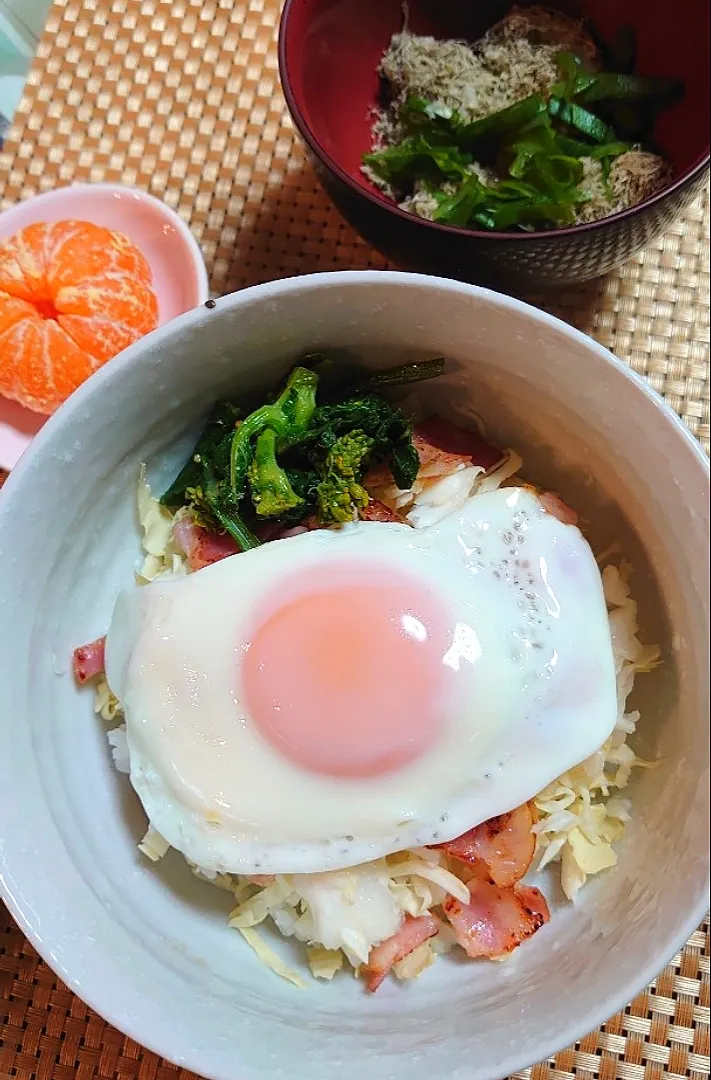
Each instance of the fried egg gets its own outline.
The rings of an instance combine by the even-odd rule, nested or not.
[[[132,782],[155,830],[204,870],[240,873],[307,873],[349,867],[406,848],[444,842],[532,797],[556,777],[591,754],[610,736],[616,717],[615,673],[607,614],[598,566],[580,530],[547,513],[534,491],[512,487],[476,496],[428,529],[396,523],[360,522],[339,529],[309,532],[238,554],[188,576],[164,579],[119,595],[105,647],[108,680],[125,713]]]

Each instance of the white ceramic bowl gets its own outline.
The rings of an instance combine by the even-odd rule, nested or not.
[[[708,905],[708,466],[695,441],[658,397],[603,349],[565,324],[511,299],[450,281],[393,273],[323,274],[249,289],[184,316],[156,332],[92,377],[46,424],[10,478],[0,499],[0,684],[4,688],[0,730],[1,876],[5,900],[24,931],[61,978],[115,1026],[168,1058],[215,1080],[331,1080],[430,1080],[434,1077],[482,1080],[507,1074],[543,1058],[601,1023],[647,984],[696,927]],[[434,405],[456,412],[476,408],[495,437],[523,449],[528,473],[581,509],[598,548],[616,539],[633,562],[644,637],[662,644],[666,663],[640,685],[641,751],[663,759],[658,769],[638,772],[630,790],[636,812],[621,844],[619,866],[589,882],[577,906],[554,902],[552,922],[504,965],[441,960],[413,985],[389,984],[370,997],[353,978],[298,991],[265,970],[225,922],[230,897],[193,879],[175,853],[155,868],[142,861],[134,846],[144,827],[143,815],[126,782],[113,771],[101,723],[92,714],[91,694],[76,690],[69,670],[72,648],[105,632],[115,595],[130,579],[138,555],[133,506],[138,463],[147,460],[158,489],[184,459],[206,409],[215,398],[271,385],[302,349],[343,349],[376,365],[445,353],[452,374],[421,389]]]

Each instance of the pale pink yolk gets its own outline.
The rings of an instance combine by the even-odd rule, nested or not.
[[[263,736],[293,763],[315,772],[342,777],[370,777],[399,769],[421,756],[436,740],[440,726],[440,708],[445,670],[441,660],[446,648],[446,615],[440,603],[414,582],[397,574],[379,580],[327,585],[291,599],[274,611],[257,629],[243,661],[243,685],[249,714]]]

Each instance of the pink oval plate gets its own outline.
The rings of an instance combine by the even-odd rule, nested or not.
[[[52,190],[24,201],[0,214],[0,240],[33,223],[75,219],[91,222],[123,233],[139,248],[148,260],[158,301],[160,325],[205,302],[209,296],[208,277],[200,248],[188,227],[174,211],[153,196],[138,190],[113,184],[80,184]],[[33,436],[44,424],[46,417],[26,409],[16,403],[0,397],[0,469],[11,470]]]

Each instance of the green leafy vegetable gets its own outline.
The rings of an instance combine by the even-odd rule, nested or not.
[[[420,462],[419,455],[412,441],[410,425],[407,424],[400,438],[392,444],[389,456],[389,465],[397,487],[402,490],[409,490],[415,481],[419,470]]]
[[[352,384],[348,391],[359,394],[368,393],[379,388],[394,387],[418,382],[438,377],[444,372],[445,362],[443,357],[410,363],[369,373]]]
[[[274,402],[263,406],[250,414],[239,425],[233,435],[230,458],[230,482],[235,500],[241,499],[245,494],[248,470],[253,456],[254,441],[267,427],[274,431],[278,438],[278,446],[282,450],[301,439],[307,430],[316,406],[316,390],[318,383],[318,375],[309,369],[297,366],[291,371],[284,389]]]
[[[560,135],[558,140],[561,151],[569,156],[577,158],[586,157],[596,160],[601,160],[605,158],[613,158],[629,151],[632,147],[632,143],[619,141],[595,145],[591,145],[571,137]]]
[[[563,99],[573,106],[598,106],[612,126],[608,126],[609,144],[619,139],[642,141],[651,130],[656,112],[680,98],[684,85],[678,80],[666,78],[636,76],[631,74],[635,47],[634,38],[624,34],[619,40],[620,56],[616,61],[617,71],[592,72],[586,71],[581,59],[568,52],[557,53],[556,58],[563,79],[551,89],[552,98]],[[572,125],[587,134],[594,125],[588,117],[578,113],[572,117]],[[596,128],[601,137],[596,141],[606,142],[601,129]],[[560,120],[566,119],[561,111]]]
[[[364,159],[395,187],[406,187],[416,180],[429,184],[438,204],[432,215],[434,222],[463,227],[474,225],[489,229],[532,228],[548,224],[573,224],[576,206],[585,199],[579,188],[584,172],[579,159],[594,148],[592,143],[570,138],[553,126],[553,121],[603,143],[609,150],[620,142],[609,138],[610,128],[578,104],[561,97],[546,101],[541,94],[536,94],[472,124],[463,124],[458,114],[437,108],[419,98],[409,97],[400,111],[402,129],[412,131],[401,143]],[[571,95],[590,83],[576,58],[563,53],[562,67],[566,69],[566,81],[559,85],[562,94]],[[485,183],[471,168],[470,149],[478,143],[485,158],[493,154],[501,180]],[[419,155],[427,145],[431,163],[438,162],[439,179],[430,167],[423,171]],[[441,188],[445,180],[450,190]]]
[[[569,52],[561,51],[556,54],[555,60],[561,73],[562,80],[551,87],[550,96],[561,98],[567,101],[572,101],[595,81],[596,76],[586,70],[581,58]]]
[[[196,520],[210,531],[229,533],[243,551],[259,546],[260,542],[246,523],[238,503],[234,500],[228,480],[221,480],[216,476],[211,462],[207,458],[203,458],[202,463],[203,479],[202,483],[193,488],[186,489],[187,502]]]
[[[251,498],[258,517],[263,518],[279,518],[289,515],[295,510],[304,510],[304,500],[295,492],[287,472],[280,466],[276,458],[277,434],[272,428],[267,428],[257,438],[253,457],[247,473]]]
[[[609,143],[616,140],[615,131],[592,113],[576,103],[553,97],[548,103],[548,111],[552,117],[569,126],[598,143]]]
[[[419,459],[412,442],[410,425],[399,408],[392,405],[382,397],[372,394],[359,394],[340,402],[319,406],[315,411],[307,441],[311,445],[312,453],[330,449],[342,434],[355,430],[362,431],[373,440],[373,459],[388,461],[399,488],[410,489],[419,469]]]
[[[472,161],[471,155],[461,151],[458,147],[437,145],[434,140],[420,134],[408,136],[395,146],[365,155],[363,162],[389,183],[403,184],[416,178],[430,180],[435,183],[450,179],[460,179],[468,175],[468,167]]]
[[[215,408],[190,458],[173,483],[160,499],[163,504],[170,507],[186,505],[190,507],[197,522],[214,532],[228,532],[243,550],[258,546],[259,542],[245,521],[239,506],[239,501],[234,499],[228,480],[231,447],[236,425],[241,415],[241,411],[229,402],[220,402]]]
[[[358,509],[366,509],[369,499],[367,492],[361,485],[346,481],[337,476],[325,478],[319,485],[317,491],[319,520],[325,524],[345,523],[353,520],[357,513]]]
[[[485,139],[500,138],[511,135],[524,128],[546,112],[546,103],[541,94],[534,94],[510,106],[457,129],[457,138],[460,145],[470,147]]]
[[[360,482],[375,441],[362,430],[355,429],[336,440],[327,453],[323,464],[322,478],[317,488],[318,515],[323,524],[340,523],[353,520],[358,510],[366,507],[370,499]]]
[[[213,532],[228,532],[244,551],[260,544],[254,530],[259,521],[273,520],[292,525],[315,511],[322,524],[333,524],[352,519],[369,501],[361,480],[369,462],[388,462],[399,487],[411,488],[419,468],[419,458],[412,441],[411,426],[401,410],[371,389],[408,384],[442,374],[443,358],[412,363],[382,371],[355,376],[352,368],[346,368],[351,390],[342,389],[340,400],[317,403],[320,370],[337,377],[339,365],[329,357],[315,354],[304,358],[291,372],[273,400],[246,414],[230,402],[217,403],[186,465],[162,497],[163,504],[174,508],[187,505],[196,523]]]
[[[220,402],[215,406],[190,458],[171,485],[162,497],[161,502],[167,506],[180,506],[184,501],[186,489],[200,486],[204,477],[202,463],[202,458],[229,464],[230,449],[236,425],[243,413],[231,403]]]
[[[454,226],[466,226],[475,217],[475,211],[481,209],[486,197],[486,189],[476,175],[470,175],[457,189],[452,195],[441,195],[438,200],[439,204],[433,215],[433,221]]]
[[[431,102],[410,94],[399,110],[399,122],[404,132],[409,135],[424,133],[432,145],[436,145],[440,141],[446,145],[456,141],[452,135],[463,126],[464,122],[458,113],[436,102]]]
[[[668,104],[677,99],[683,90],[683,84],[678,80],[659,77],[643,77],[627,74],[616,74],[604,72],[591,77],[588,85],[578,93],[577,100],[587,104],[605,101],[616,101],[641,102],[659,104]]]

